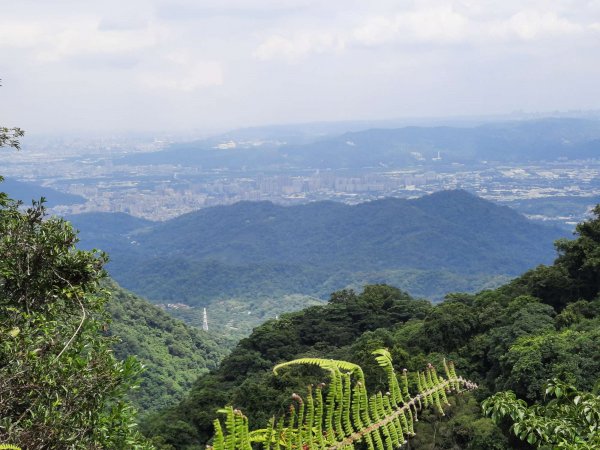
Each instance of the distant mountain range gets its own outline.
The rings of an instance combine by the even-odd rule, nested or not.
[[[121,214],[81,214],[69,218],[80,231],[81,245],[100,248],[110,254],[109,272],[120,284],[158,303],[182,303],[193,306],[212,305],[229,298],[243,299],[270,298],[276,301],[286,295],[297,294],[326,298],[331,291],[346,287],[356,287],[375,282],[396,284],[415,295],[439,298],[449,291],[469,291],[497,285],[508,278],[541,263],[550,263],[554,257],[552,242],[566,233],[562,230],[533,223],[509,208],[496,205],[463,191],[444,191],[414,200],[392,198],[351,206],[333,202],[321,202],[285,207],[266,202],[244,202],[233,205],[208,208],[161,223],[154,223]]]
[[[174,145],[163,151],[125,156],[120,162],[131,164],[157,164],[166,163],[201,167],[205,169],[218,168],[261,170],[289,168],[321,169],[358,168],[382,166],[394,168],[404,167],[409,164],[479,163],[483,161],[516,162],[554,160],[558,158],[581,159],[598,157],[600,153],[600,120],[561,118],[548,118],[538,120],[501,122],[472,126],[414,126],[399,128],[384,128],[350,132],[310,142],[295,139],[288,145],[277,145],[267,142],[255,147],[240,145],[234,148],[221,149],[215,148],[216,139]],[[249,132],[241,137],[253,140],[253,134]],[[221,138],[227,140],[227,134]]]

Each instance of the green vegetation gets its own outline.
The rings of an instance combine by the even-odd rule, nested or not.
[[[293,393],[288,415],[269,420],[267,428],[250,431],[247,418],[241,411],[230,406],[218,411],[227,415],[223,425],[219,419],[214,421],[215,434],[212,440],[214,450],[244,450],[257,447],[267,450],[273,449],[354,449],[354,445],[363,444],[370,450],[395,449],[406,443],[408,438],[414,436],[414,423],[423,407],[431,407],[444,417],[444,407],[449,407],[447,393],[459,393],[464,389],[475,389],[476,385],[456,375],[453,364],[444,362],[446,379],[439,376],[431,364],[422,372],[408,375],[405,369],[399,382],[392,363],[391,354],[385,349],[377,349],[373,353],[378,364],[386,375],[388,392],[368,396],[364,374],[360,366],[348,362],[329,359],[304,358],[279,364],[272,370],[276,375],[284,368],[297,365],[309,365],[318,366],[329,374],[329,382],[317,384],[314,392],[310,384],[305,398]],[[414,393],[409,394],[409,383]]]
[[[105,254],[75,249],[77,237],[70,224],[61,219],[46,217],[43,201],[33,202],[30,208],[24,209],[21,203],[10,199],[6,193],[0,191],[0,442],[0,447],[10,449],[136,449],[141,450],[154,448],[137,431],[135,411],[125,399],[126,393],[133,387],[142,367],[133,357],[118,362],[110,349],[115,340],[104,335],[103,328],[108,318],[105,306],[109,296],[100,286],[104,273]],[[0,147],[19,148],[23,131],[18,128],[0,127]]]
[[[325,304],[321,299],[302,295],[283,295],[279,297],[268,297],[252,299],[240,298],[233,298],[215,301],[208,307],[209,330],[219,337],[221,344],[228,349],[232,349],[240,339],[249,335],[253,329],[268,320],[288,312],[297,311],[312,306]],[[169,309],[169,315],[181,320],[187,324],[195,327],[202,328],[203,322],[203,308],[199,307]]]
[[[139,410],[147,413],[159,408],[163,408],[178,401],[198,376],[215,368],[228,351],[229,344],[214,335],[185,325],[150,303],[118,287],[113,281],[106,285],[111,294],[111,300],[106,307],[111,318],[108,328],[109,334],[119,339],[112,346],[117,359],[124,359],[133,355],[144,367],[138,389],[128,392],[128,397]]]
[[[545,391],[547,398],[545,404],[529,406],[522,400],[518,399],[512,391],[497,393],[484,401],[482,405],[485,413],[493,418],[496,422],[502,423],[504,419],[511,421],[510,430],[520,439],[539,448],[558,448],[584,450],[592,450],[600,448],[600,396],[587,392],[580,392],[575,386],[553,379],[548,384]]]
[[[600,204],[594,209],[594,218],[577,226],[577,239],[557,241],[558,257],[552,266],[539,266],[500,288],[473,294],[451,294],[437,306],[384,284],[368,285],[359,295],[349,288],[333,293],[328,303],[266,321],[244,340],[212,371],[201,375],[178,404],[153,412],[179,398],[196,374],[215,366],[223,353],[214,337],[194,331],[105,280],[105,253],[76,250],[77,234],[65,220],[46,216],[42,201],[26,209],[0,192],[0,441],[0,449],[153,449],[153,445],[137,431],[135,412],[127,396],[148,412],[141,428],[159,449],[198,450],[211,439],[215,450],[249,450],[252,442],[269,450],[353,449],[355,444],[371,450],[391,450],[417,431],[410,448],[503,449],[533,445],[539,448],[591,449],[599,446],[600,400],[597,394],[600,369]],[[139,244],[121,264],[134,262],[157,237],[173,239],[169,244],[156,245],[156,261],[178,261],[185,249],[210,258],[202,262],[230,267],[258,262],[252,270],[280,271],[284,278],[305,266],[326,277],[323,287],[340,273],[325,271],[338,261],[343,272],[384,270],[395,256],[416,263],[417,270],[484,269],[511,258],[511,247],[531,253],[532,230],[510,234],[504,227],[521,223],[484,203],[465,202],[464,192],[421,199],[419,208],[410,205],[400,217],[395,201],[363,205],[361,212],[332,230],[344,238],[332,244],[323,232],[318,239],[290,244],[281,228],[268,225],[292,220],[268,203],[260,205],[269,213],[257,226],[246,214],[237,222],[222,221],[239,240],[227,248],[216,234],[205,233],[199,245],[162,227],[124,230],[121,240],[135,234]],[[457,376],[447,358],[457,361],[463,372],[482,386],[475,393],[448,397],[446,390],[475,387]],[[407,233],[411,240],[398,244],[379,234],[360,233],[374,224],[368,218],[396,233]],[[331,219],[316,213],[317,221],[304,228],[293,222],[299,237],[332,227]],[[0,146],[19,147],[20,129],[0,127]],[[309,384],[323,375],[322,368],[330,374],[328,386]],[[457,249],[435,269],[427,267],[445,252]],[[114,356],[137,354],[148,367],[145,375],[138,359],[128,356],[121,362]],[[289,266],[277,266],[271,258],[291,260]],[[474,249],[479,249],[479,260],[464,258]],[[434,366],[445,367],[446,380],[437,375]],[[294,393],[308,384],[308,394],[303,398]],[[429,242],[430,253],[420,251],[419,242]],[[224,427],[215,417],[218,411],[226,414]],[[198,223],[183,217],[184,229]],[[467,215],[476,208],[488,221],[480,222],[481,215]],[[142,390],[131,392],[141,375]],[[424,220],[434,223],[431,228],[420,228]],[[116,301],[107,307],[111,289]],[[290,396],[295,403],[285,415]],[[250,432],[260,422],[268,427]],[[256,245],[257,233],[267,233]],[[369,398],[367,391],[380,391]]]
[[[105,307],[108,297],[98,284],[104,275],[102,267],[106,259],[104,254],[75,250],[76,236],[69,224],[58,218],[45,218],[43,204],[35,203],[24,212],[20,205],[0,193],[0,337],[0,440],[29,449],[54,448],[75,449],[86,448],[137,449],[151,448],[136,431],[133,408],[123,399],[141,372],[141,365],[133,357],[119,362],[110,350],[114,340],[103,335],[102,329],[108,318]]]
[[[563,235],[563,231],[533,224],[506,207],[500,207],[462,191],[448,191],[413,200],[387,199],[351,206],[330,202],[322,202],[292,207],[282,207],[267,202],[247,203],[205,209],[162,223],[153,223],[121,214],[86,214],[71,217],[81,236],[84,246],[103,249],[112,256],[108,269],[119,283],[155,303],[182,303],[194,309],[176,312],[176,316],[196,325],[203,306],[208,306],[212,325],[228,332],[231,326],[246,332],[258,324],[257,317],[274,317],[292,309],[288,301],[299,296],[325,299],[333,291],[349,288],[361,289],[366,284],[392,284],[414,295],[438,300],[451,291],[472,292],[498,286],[532,266],[553,260],[551,242]],[[235,310],[238,303],[247,303],[250,314],[246,319],[220,314],[224,307]],[[305,307],[306,303],[298,302],[292,306]]]
[[[597,383],[600,370],[600,205],[594,218],[577,226],[577,239],[557,242],[559,256],[552,266],[539,266],[500,288],[473,294],[450,294],[440,305],[414,299],[398,289],[383,285],[366,286],[361,294],[346,290],[334,293],[326,305],[313,307],[266,322],[240,343],[216,370],[199,378],[187,397],[179,404],[149,418],[143,425],[144,432],[177,449],[199,449],[212,437],[215,412],[225,404],[243,410],[252,428],[268,422],[271,417],[283,415],[289,396],[315,380],[314,368],[301,368],[291,376],[274,377],[269,368],[282,362],[300,358],[330,358],[363,366],[368,390],[385,390],[385,380],[371,360],[371,351],[385,347],[393,355],[397,371],[405,368],[414,371],[430,362],[441,368],[444,357],[455,361],[465,375],[481,386],[475,393],[449,401],[456,405],[442,422],[430,413],[421,414],[417,428],[420,434],[411,442],[411,448],[507,449],[515,447],[515,438],[503,433],[492,420],[483,416],[478,403],[495,392],[510,390],[530,405],[543,403],[543,387],[548,379],[559,378],[583,391],[592,391]]]

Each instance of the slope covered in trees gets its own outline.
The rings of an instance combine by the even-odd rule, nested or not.
[[[420,432],[412,444],[412,448],[433,448],[502,449],[515,448],[516,440],[482,415],[477,403],[494,392],[509,390],[531,404],[543,401],[546,380],[558,377],[584,391],[591,391],[598,384],[600,369],[600,206],[595,209],[595,218],[577,226],[577,239],[558,241],[559,255],[553,265],[537,267],[498,289],[474,294],[450,294],[443,303],[434,306],[426,301],[413,299],[398,289],[383,285],[367,286],[360,295],[348,290],[334,293],[327,305],[314,307],[270,321],[255,330],[249,338],[243,339],[217,370],[199,378],[187,397],[178,405],[150,418],[144,425],[144,431],[179,449],[200,449],[212,434],[212,421],[218,408],[228,404],[242,409],[252,425],[268,423],[270,415],[280,414],[290,395],[305,386],[311,377],[310,369],[282,379],[273,376],[271,368],[282,361],[313,356],[346,360],[363,366],[370,388],[382,387],[383,378],[377,376],[370,353],[377,348],[387,347],[393,355],[396,369],[417,370],[428,362],[440,366],[444,357],[452,359],[462,374],[480,384],[480,389],[471,397],[457,400],[459,407],[440,423],[435,415],[424,415],[419,423]]]
[[[100,247],[111,255],[110,272],[120,284],[156,302],[182,302],[196,307],[227,298],[276,298],[288,294],[301,294],[324,298],[332,291],[348,287],[376,283],[397,284],[414,295],[440,298],[449,290],[475,291],[542,262],[551,262],[553,255],[551,244],[564,231],[535,224],[508,208],[498,206],[462,191],[447,191],[413,200],[387,199],[352,206],[331,202],[320,202],[286,208],[266,202],[247,203],[203,209],[162,223],[126,225],[123,216],[102,216],[104,227],[93,224],[97,216],[72,216],[71,220],[81,231],[82,243],[89,248]]]
[[[138,388],[127,395],[139,410],[145,413],[170,405],[179,400],[198,376],[216,367],[222,358],[226,355],[231,344],[211,334],[186,325],[145,300],[126,291],[111,282],[107,286],[112,295],[107,307],[111,320],[108,327],[108,334],[118,339],[112,346],[117,359],[125,359],[133,355],[144,367]]]
[[[107,255],[76,250],[77,236],[70,224],[58,218],[45,216],[44,204],[36,203],[27,210],[0,191],[0,393],[0,443],[9,441],[27,449],[50,448],[91,448],[140,449],[152,447],[136,432],[135,409],[148,413],[177,401],[197,377],[217,365],[230,344],[209,334],[187,326],[146,301],[120,288],[106,277],[103,267]]]

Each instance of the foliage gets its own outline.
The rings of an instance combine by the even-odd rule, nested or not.
[[[363,368],[368,390],[385,390],[386,379],[371,360],[371,352],[386,346],[398,365],[412,371],[422,367],[429,361],[439,366],[446,355],[460,365],[466,377],[475,381],[480,387],[472,396],[462,397],[458,408],[448,415],[447,420],[437,421],[426,412],[420,415],[420,435],[411,442],[411,448],[431,448],[435,445],[473,450],[504,449],[513,444],[490,419],[484,418],[474,403],[496,392],[510,389],[531,404],[543,402],[542,384],[546,379],[559,377],[582,390],[592,390],[598,381],[597,375],[600,371],[600,297],[582,299],[568,287],[580,282],[581,292],[593,292],[595,279],[586,277],[577,282],[565,264],[575,261],[583,267],[590,265],[598,246],[586,238],[586,250],[578,261],[571,252],[579,252],[579,236],[562,253],[552,266],[540,267],[497,289],[473,294],[452,293],[439,306],[413,299],[398,289],[383,285],[367,286],[362,293],[344,290],[333,293],[328,304],[286,315],[257,327],[249,338],[242,340],[217,370],[200,377],[182,402],[145,422],[144,431],[179,449],[192,449],[210,439],[215,412],[221,405],[230,404],[244,411],[250,423],[268,423],[270,417],[283,414],[287,398],[314,379],[316,369],[298,368],[293,378],[286,371],[279,377],[273,377],[269,367],[292,359],[321,357],[347,361]],[[585,229],[593,229],[600,219],[597,215]],[[566,289],[557,292],[563,282]]]
[[[383,327],[389,327],[400,321],[425,317],[430,308],[429,302],[412,299],[400,290],[387,286],[368,286],[360,295],[350,291],[341,291],[334,294],[329,304],[308,308],[301,312],[282,315],[278,320],[271,320],[256,328],[250,338],[242,339],[232,353],[225,358],[217,370],[199,378],[189,395],[179,404],[149,418],[142,423],[144,432],[153,436],[160,435],[169,443],[185,449],[207,441],[211,435],[215,410],[228,403],[232,403],[245,410],[254,423],[265,422],[285,404],[290,393],[280,391],[282,381],[291,382],[290,389],[299,390],[309,382],[299,377],[290,381],[286,376],[274,377],[270,369],[275,364],[302,356],[325,355],[338,359],[335,350],[341,346],[349,346],[364,333]],[[366,354],[371,361],[370,352],[384,345],[389,346],[392,354],[396,357],[397,351],[392,342],[378,337],[364,344],[366,348],[340,355],[352,362],[364,362],[356,358]],[[193,421],[193,425],[182,436],[180,424]]]
[[[143,299],[124,290],[113,282],[104,282],[111,295],[111,301],[106,305],[111,318],[107,333],[118,338],[112,347],[117,358],[121,360],[133,355],[144,366],[139,387],[128,394],[133,404],[146,414],[159,408],[163,408],[178,401],[189,388],[197,377],[211,369],[215,369],[220,361],[227,353],[227,345],[212,334],[187,326]]]
[[[229,350],[241,339],[248,336],[254,328],[269,320],[288,312],[296,311],[313,306],[325,304],[322,300],[314,297],[299,295],[286,295],[278,296],[274,296],[249,299],[245,298],[231,298],[213,301],[207,308],[209,331],[219,336],[223,346]],[[170,316],[177,318],[193,327],[202,328],[203,322],[203,308],[198,306],[186,308],[169,308],[168,312]]]
[[[291,405],[287,417],[271,418],[267,428],[249,431],[247,416],[230,406],[218,411],[226,415],[225,423],[214,420],[215,434],[212,440],[214,450],[246,450],[259,444],[263,449],[353,449],[358,443],[364,443],[369,450],[380,450],[397,448],[406,442],[407,438],[415,434],[413,426],[422,407],[432,406],[440,415],[444,416],[444,406],[450,406],[445,392],[474,389],[477,385],[456,376],[453,364],[444,364],[447,379],[438,376],[431,363],[424,372],[418,372],[413,376],[417,389],[414,395],[409,394],[409,383],[406,369],[402,374],[400,383],[394,371],[390,352],[386,349],[378,349],[373,352],[378,364],[385,372],[388,382],[388,392],[368,396],[363,372],[360,366],[344,361],[315,358],[302,358],[277,365],[273,370],[276,375],[282,368],[297,365],[314,365],[329,372],[330,380],[325,392],[325,383],[317,384],[314,393],[311,384],[304,399],[297,394],[291,394],[295,404]]]
[[[600,396],[587,392],[581,392],[574,386],[553,378],[547,385],[545,391],[546,397],[546,403],[529,406],[511,391],[499,392],[484,401],[482,407],[486,415],[491,416],[496,422],[500,423],[507,418],[512,424],[509,429],[520,439],[539,448],[557,448],[589,450],[600,448]]]
[[[506,286],[505,290],[514,292],[521,291],[531,293],[559,311],[566,307],[569,303],[582,299],[590,301],[596,298],[600,293],[600,204],[593,209],[593,216],[590,220],[577,224],[576,231],[577,238],[572,240],[561,239],[556,242],[556,246],[559,256],[552,267],[540,266],[528,272],[518,279]]]
[[[24,136],[24,131],[16,126],[11,128],[7,127],[0,127],[0,147],[11,147],[16,149],[20,149],[20,138]]]
[[[303,294],[325,299],[333,291],[350,287],[359,289],[366,284],[393,284],[415,295],[441,300],[449,288],[473,291],[487,287],[495,287],[534,265],[553,260],[551,241],[566,234],[561,230],[534,224],[507,208],[498,206],[462,191],[447,191],[412,200],[384,199],[352,206],[328,202],[285,207],[265,202],[244,202],[233,205],[207,208],[160,223],[151,223],[117,215],[84,214],[69,217],[81,231],[82,242],[90,248],[101,248],[112,255],[108,270],[121,285],[157,303],[185,303],[191,306],[204,306],[229,298],[244,299],[280,298],[288,294]]]
[[[108,298],[98,284],[104,273],[102,267],[106,259],[104,254],[75,250],[76,236],[69,224],[58,218],[45,218],[43,203],[35,203],[24,212],[18,203],[4,197],[0,201],[0,440],[13,443],[27,449],[56,448],[72,449],[83,448],[139,449],[150,448],[135,430],[134,411],[123,399],[142,369],[138,362],[131,358],[119,363],[110,351],[114,340],[103,336],[102,330],[108,318],[103,308]]]
[[[20,148],[20,138],[24,136],[24,131],[17,127],[12,127],[0,126],[0,148],[5,147],[11,147],[17,150],[21,149]]]

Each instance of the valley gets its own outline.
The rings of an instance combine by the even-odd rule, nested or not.
[[[569,234],[561,228],[534,223],[510,209],[479,198],[463,190],[440,192],[412,200],[390,198],[352,205],[335,202],[318,202],[295,206],[282,206],[267,202],[248,202],[202,209],[164,222],[152,222],[119,213],[90,213],[68,217],[79,231],[80,245],[86,249],[99,248],[111,255],[107,270],[121,285],[160,305],[171,314],[196,326],[202,326],[203,308],[207,308],[210,326],[227,336],[242,337],[265,320],[299,309],[324,302],[331,292],[341,289],[361,290],[364,285],[385,283],[397,286],[415,296],[440,301],[449,292],[473,292],[496,287],[529,268],[544,263],[551,263],[555,256],[552,246],[553,241]]]

